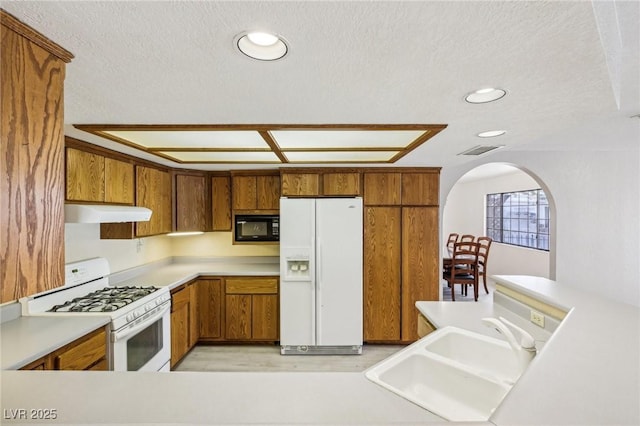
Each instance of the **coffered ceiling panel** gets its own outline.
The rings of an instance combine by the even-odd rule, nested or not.
[[[144,152],[179,163],[204,163],[208,164],[233,163],[393,163],[445,129],[447,125],[352,125],[337,124],[333,125],[233,125],[75,125],[76,128]]]

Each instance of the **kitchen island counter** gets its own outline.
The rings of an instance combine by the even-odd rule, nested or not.
[[[640,309],[634,305],[620,303],[544,278],[528,276],[494,276],[497,285],[556,307],[568,313],[550,337],[546,338],[539,328],[523,318],[518,318],[497,304],[437,302],[418,302],[416,306],[437,328],[451,325],[490,335],[493,330],[482,325],[481,318],[488,316],[504,316],[533,333],[537,342],[548,340],[489,420],[496,425],[553,425],[557,424],[604,425],[640,425]]]
[[[348,424],[377,425],[402,424],[445,424],[442,419],[367,380],[362,373],[270,373],[176,372],[166,373],[140,372],[132,373],[120,372],[2,371],[2,409],[5,414],[21,408],[56,409],[57,418],[48,424],[214,424]],[[3,424],[19,423],[5,418]]]

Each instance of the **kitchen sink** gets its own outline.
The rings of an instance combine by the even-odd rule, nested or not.
[[[517,360],[510,346],[504,341],[455,327],[445,327],[437,330],[411,345],[368,369],[364,374],[368,379],[410,401],[450,421],[486,421],[501,402],[519,376]]]
[[[442,328],[438,338],[424,345],[425,350],[479,371],[496,379],[512,384],[516,381],[520,374],[518,363],[513,351],[507,342],[463,329],[451,327]]]

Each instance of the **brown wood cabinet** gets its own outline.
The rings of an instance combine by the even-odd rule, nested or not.
[[[181,174],[176,174],[175,178],[176,182],[175,188],[176,210],[176,232],[197,231],[204,231],[206,228],[206,180],[204,175],[200,176]]]
[[[323,179],[323,187],[322,194],[325,196],[356,196],[361,194],[361,187],[360,183],[361,177],[359,172],[333,172],[331,173],[324,173],[322,177]]]
[[[153,211],[150,221],[146,222],[136,222],[136,232],[137,237],[169,233],[172,229],[172,192],[171,177],[169,172],[154,168],[140,165],[136,167],[136,205],[149,208]]]
[[[193,281],[177,288],[171,291],[172,300],[171,313],[171,367],[173,368],[189,351],[197,342],[199,337],[198,294],[197,281]]]
[[[231,277],[225,279],[225,336],[227,340],[256,341],[277,341],[279,337],[279,310],[278,277]]]
[[[402,205],[412,205],[435,206],[439,205],[439,172],[421,172],[419,173],[402,173]]]
[[[21,368],[23,370],[82,370],[103,371],[108,370],[107,351],[107,335],[105,327],[102,327],[86,335]]]
[[[401,190],[402,174],[399,172],[368,172],[364,174],[364,194],[363,201],[364,205],[377,205],[381,206],[386,205],[401,205]]]
[[[224,297],[223,278],[208,278],[204,279],[200,278],[197,283],[197,287],[199,310],[199,339],[203,341],[214,341],[223,339]]]
[[[418,315],[415,302],[421,300],[438,300],[440,288],[439,271],[438,191],[438,170],[396,169],[386,172],[378,171],[364,172],[364,201],[365,207],[364,230],[364,340],[370,342],[411,342],[417,339]]]
[[[71,148],[66,148],[66,200],[77,201],[104,202],[105,181],[104,174],[105,168],[104,161],[104,157],[100,155]]]
[[[1,37],[0,74],[1,119],[0,128],[0,191],[2,198],[0,205],[0,249],[2,267],[0,271],[0,303],[6,302],[54,288],[64,283],[64,97],[63,88],[66,63],[70,62],[73,55],[4,11],[0,9],[0,33]]]
[[[232,229],[231,212],[231,188],[230,177],[226,176],[213,176],[211,180],[212,196],[211,194],[212,204],[212,231],[229,231]]]
[[[277,172],[269,174],[260,174],[254,171],[252,172],[236,172],[243,174],[237,174],[232,171],[232,204],[233,210],[279,210],[280,186],[280,180]]]
[[[306,173],[282,171],[281,176],[281,182],[282,196],[320,196],[320,175],[317,173]]]
[[[440,282],[439,268],[438,207],[402,207],[402,331],[401,336],[403,341],[413,341],[418,339],[417,330],[417,324],[418,312],[415,306],[415,301],[439,301]]]
[[[134,175],[133,164],[107,157],[94,153],[73,148],[66,147],[66,199],[70,201],[82,201],[102,203],[133,204],[134,200]]]
[[[364,216],[364,245],[363,249],[364,263],[363,291],[364,305],[364,341],[401,341],[401,297],[402,292],[401,281],[401,207],[365,207]]]

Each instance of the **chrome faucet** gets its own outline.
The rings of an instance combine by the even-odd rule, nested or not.
[[[528,332],[507,320],[503,316],[498,319],[490,317],[481,319],[486,326],[494,328],[504,336],[516,355],[520,371],[518,377],[525,370],[532,359],[536,356],[537,352],[534,339]],[[515,331],[519,335],[520,339],[519,344],[511,330]]]

